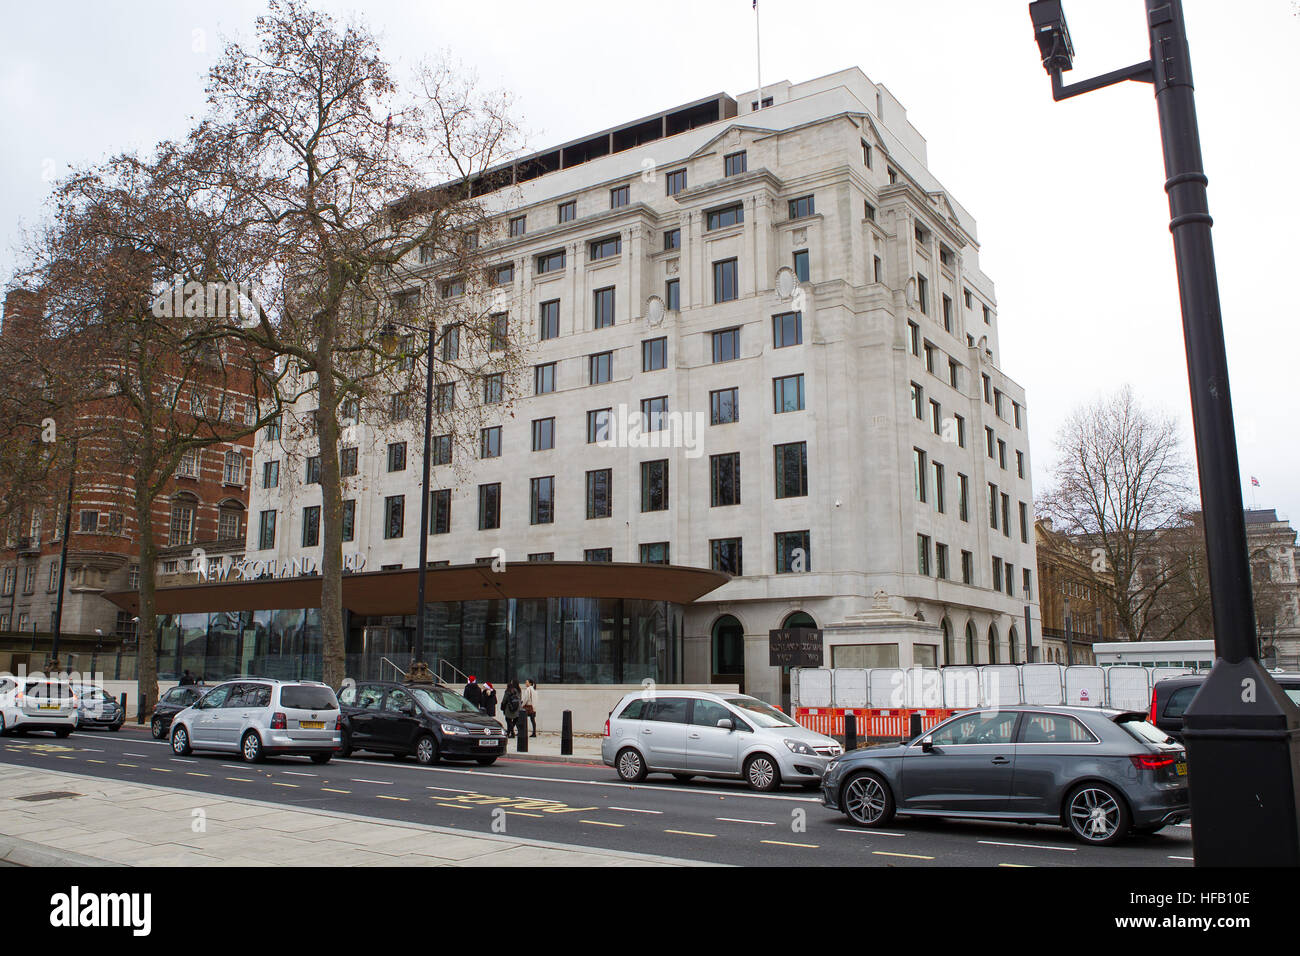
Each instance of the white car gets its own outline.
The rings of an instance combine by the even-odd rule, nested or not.
[[[0,734],[23,733],[32,730],[52,731],[60,738],[69,736],[76,727],[79,719],[79,700],[72,687],[67,681],[30,677],[0,676]]]

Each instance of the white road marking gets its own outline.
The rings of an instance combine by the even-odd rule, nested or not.
[[[356,782],[380,785],[392,785],[394,781],[382,781],[359,778],[351,778],[351,782]]]
[[[661,815],[665,812],[661,811],[645,809],[610,806],[608,809],[612,810],[637,813]]]
[[[840,832],[855,833],[860,835],[869,836],[879,836],[902,837],[907,835],[903,833],[865,829],[853,828],[836,828]]]
[[[714,818],[721,822],[733,822],[745,824],[763,825],[770,826],[776,825],[775,822],[767,821],[761,821],[733,818]]]
[[[758,793],[740,790],[728,791],[708,790],[694,787],[686,788],[658,787],[626,783],[619,781],[585,780],[569,778],[536,776],[519,774],[491,773],[476,770],[448,768],[422,768],[420,772],[449,773],[467,775],[479,775],[494,779],[515,779],[549,783],[564,783],[606,787],[615,787],[652,792],[661,792],[674,795],[685,794],[731,797],[742,799],[761,799],[817,803],[821,802],[819,797],[805,797]]]
[[[478,791],[464,789],[430,786],[426,786],[426,789],[438,791],[443,791],[457,793],[475,793]]]
[[[984,840],[979,840],[978,843],[988,845],[1023,848],[1054,850],[1066,852],[1077,852],[1077,847],[1066,847],[1005,842]]]
[[[281,772],[287,775],[294,775],[308,777],[315,777],[318,775],[312,773],[291,771],[287,770],[284,770],[279,772]]]
[[[1194,857],[1182,856],[1174,856],[1172,855],[1167,858],[1178,860],[1189,861],[1194,861]]]

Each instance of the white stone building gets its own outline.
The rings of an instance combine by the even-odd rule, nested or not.
[[[799,625],[825,629],[827,667],[1024,661],[1026,601],[1038,626],[1027,413],[1024,391],[1002,371],[994,284],[981,270],[975,221],[927,169],[926,144],[892,94],[854,68],[802,83],[764,87],[771,106],[755,111],[755,93],[710,98],[536,154],[538,168],[555,168],[493,196],[503,218],[527,217],[493,252],[513,267],[509,332],[531,344],[527,393],[500,422],[499,455],[433,469],[432,488],[449,491],[450,523],[429,536],[429,561],[470,564],[503,548],[508,560],[651,562],[733,571],[733,579],[685,609],[681,651],[686,682],[743,682],[744,690],[778,702],[789,691],[781,668],[768,665],[768,630]],[[402,427],[357,424],[349,430],[360,451],[352,540],[343,549],[364,556],[366,570],[418,566],[420,414]],[[304,509],[319,504],[319,492],[287,458],[281,441],[259,441],[254,460],[247,557],[252,560],[319,559],[319,547],[303,547]],[[589,433],[590,413],[621,408],[638,421],[642,411],[682,413],[674,447],[610,446]],[[880,589],[904,626],[881,629],[869,612]],[[499,528],[481,529],[481,506],[499,483]],[[400,537],[386,537],[386,511],[400,495],[406,511]],[[406,468],[389,472],[387,443],[407,441]],[[276,530],[269,547],[258,536],[262,513],[275,511]],[[609,499],[589,492],[592,474],[608,470]],[[278,486],[263,488],[264,469],[280,460]]]

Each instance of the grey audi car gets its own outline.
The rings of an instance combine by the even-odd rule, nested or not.
[[[1109,846],[1132,833],[1149,834],[1190,817],[1186,757],[1183,746],[1149,723],[1144,713],[1095,708],[1022,706],[962,712],[910,742],[857,749],[829,762],[822,778],[822,803],[845,814],[855,825],[883,827],[897,814],[1057,824],[1069,828],[1081,842]]]

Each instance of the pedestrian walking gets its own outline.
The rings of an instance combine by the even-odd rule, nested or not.
[[[536,715],[538,707],[538,692],[533,680],[527,679],[521,693],[521,708],[524,716],[522,718],[526,730],[528,721],[531,721],[532,730],[531,737],[537,737],[537,722]]]
[[[467,683],[462,693],[465,698],[478,709],[482,710],[482,689],[476,681],[475,675],[469,675]]]
[[[485,713],[489,716],[495,717],[497,706],[497,695],[493,685],[489,682],[484,682],[482,690],[482,695],[481,704]]]
[[[502,715],[505,719],[507,736],[514,736],[517,724],[521,718],[522,707],[520,687],[516,679],[511,679],[508,683],[501,705]]]

